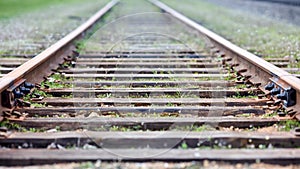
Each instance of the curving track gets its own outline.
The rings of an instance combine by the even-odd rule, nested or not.
[[[299,131],[292,129],[299,124],[299,79],[283,70],[247,52],[190,20],[160,2],[153,0],[149,2],[145,1],[130,0],[110,3],[84,25],[33,59],[4,76],[0,83],[3,123],[20,131],[4,132],[0,144],[4,148],[0,150],[0,165],[27,165],[62,162],[99,160],[108,161],[171,161],[175,162],[212,160],[236,162],[270,162],[278,164],[299,164]],[[106,21],[91,37],[76,42],[78,48],[75,53],[74,42],[101,17]],[[25,98],[17,98],[21,92],[29,92],[32,83],[38,83]],[[282,59],[272,61],[282,65]],[[283,132],[289,128],[295,132]],[[19,132],[25,130],[32,132]]]

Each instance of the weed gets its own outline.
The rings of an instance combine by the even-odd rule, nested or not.
[[[99,98],[111,98],[112,97],[112,93],[106,93],[104,94],[100,94],[95,97]]]
[[[235,88],[240,89],[245,89],[247,86],[244,84],[239,84],[235,86]]]
[[[186,142],[184,140],[181,144],[180,148],[183,149],[188,149],[188,146]]]
[[[240,91],[236,91],[236,94],[232,97],[235,98],[242,98],[242,97],[239,92]]]
[[[9,120],[3,120],[5,121],[1,121],[0,124],[1,127],[5,127],[10,130],[15,130],[24,132],[27,131],[26,128],[25,128],[18,124],[11,122],[7,121]]]
[[[69,94],[71,95],[63,95],[60,97],[65,98],[73,98],[74,97],[73,94]]]
[[[46,107],[46,103],[31,103],[31,106],[35,108],[39,108]]]
[[[61,127],[60,126],[56,126],[55,128],[57,131],[61,131]]]
[[[63,75],[59,73],[55,73],[53,74],[49,77],[49,81],[51,77],[52,79],[53,77],[53,79],[58,81],[62,81],[66,80],[66,77]]]
[[[274,112],[268,113],[263,114],[261,117],[263,118],[267,118],[277,116],[277,112],[275,110]]]
[[[77,49],[76,51],[79,53],[85,48],[85,41],[87,40],[83,39],[81,40],[79,40],[75,42],[75,45]]]
[[[199,132],[208,131],[212,131],[216,130],[215,128],[209,125],[203,125],[199,126],[195,125],[190,125],[192,126],[176,126],[171,129],[171,130],[180,131],[190,131]]]
[[[87,162],[80,164],[79,168],[82,169],[88,169],[95,168],[94,164],[91,162]]]
[[[169,102],[166,104],[166,106],[171,107],[177,106],[176,105],[176,104]]]
[[[73,79],[68,79],[63,75],[58,73],[54,73],[56,74],[52,74],[49,78],[48,76],[47,80],[41,83],[41,87],[44,88],[47,86],[47,87],[52,88],[69,88],[73,87],[72,84],[65,83],[61,83],[68,80],[72,80]]]
[[[41,129],[33,128],[29,128],[28,132],[29,131],[30,132],[34,132],[34,133],[38,132],[42,132],[42,130]]]
[[[41,90],[35,89],[34,90],[31,95],[32,95],[32,97],[42,96],[43,97],[47,97],[47,96],[46,92]]]
[[[32,95],[28,94],[24,96],[23,99],[25,101],[30,102],[31,96]]]
[[[109,131],[124,131],[122,132],[128,131],[126,132],[131,131],[135,131],[133,129],[125,127],[115,126],[111,126],[109,129]],[[138,126],[135,128],[140,128]]]
[[[31,94],[28,94],[23,97],[24,102],[25,101],[30,102],[30,105],[33,107],[37,108],[46,107],[46,103],[36,103],[31,100],[31,98],[45,97],[49,97],[53,96],[49,94],[45,94],[47,93],[41,90],[35,89],[34,90]]]
[[[248,92],[248,94],[244,95],[240,95],[242,94],[238,91],[236,91],[236,94],[231,97],[238,99],[243,98],[253,98],[254,99],[259,97],[252,92]]]
[[[213,129],[215,129],[208,125],[203,125],[201,126],[194,126],[193,125],[192,130],[197,132],[210,131]]]
[[[283,131],[290,131],[295,128],[298,127],[300,127],[300,122],[296,120],[285,120],[287,121],[280,122],[279,127],[280,130]]]

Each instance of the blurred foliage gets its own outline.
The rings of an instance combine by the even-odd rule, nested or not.
[[[49,7],[49,5],[61,3],[65,3],[80,2],[80,0],[0,0],[0,19],[9,18],[13,16],[21,15],[22,14],[33,10],[42,8]]]

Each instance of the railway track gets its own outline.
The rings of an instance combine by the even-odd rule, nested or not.
[[[128,161],[132,162],[159,161],[169,161],[173,162],[210,160],[234,162],[267,162],[279,164],[299,164],[299,135],[299,79],[283,70],[298,71],[287,67],[289,61],[281,58],[269,59],[277,67],[243,50],[185,17],[158,1],[139,1],[133,0],[119,2],[113,1],[108,4],[82,26],[31,60],[22,64],[29,59],[9,60],[2,59],[1,65],[10,65],[0,70],[7,74],[0,80],[2,125],[11,129],[1,128],[2,134],[0,156],[0,165],[20,165],[49,164],[61,162],[101,161]],[[90,37],[80,40],[95,23],[104,17],[109,23],[103,26]]]

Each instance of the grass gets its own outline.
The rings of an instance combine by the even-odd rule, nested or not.
[[[100,94],[95,97],[99,98],[111,98],[113,96],[112,93],[107,93],[105,94]]]
[[[75,42],[76,50],[79,54],[85,47],[87,45],[85,43],[86,39],[81,39],[83,40],[79,40]]]
[[[300,127],[300,122],[296,120],[285,120],[287,121],[280,122],[279,127],[280,125],[280,131],[290,131],[297,127]]]
[[[199,126],[195,125],[192,125],[188,126],[172,126],[172,127],[168,129],[164,129],[160,131],[185,131],[198,132],[213,131],[217,130],[213,127],[208,125],[203,125]],[[141,131],[145,130],[143,129],[144,127],[140,125],[136,125],[136,126],[125,127],[117,126],[104,126],[94,129],[97,131],[121,131],[126,132],[137,131]]]
[[[48,95],[43,91],[36,89],[34,89],[32,93],[25,95],[23,98],[24,101],[30,102],[30,106],[32,107],[39,108],[46,107],[46,104],[44,103],[42,104],[38,103],[34,103],[31,99],[31,98],[46,97],[50,97],[52,96],[48,94]]]
[[[2,42],[0,50],[0,54],[37,54],[63,37],[85,21],[108,2],[110,0],[89,0],[85,1],[73,0],[55,0],[51,1],[41,0],[28,0],[24,1],[18,0],[0,0],[0,19],[1,35],[0,41]],[[40,42],[44,42],[41,45]]]
[[[230,40],[234,43],[253,53],[259,55],[266,57],[280,57],[287,56],[300,57],[300,50],[299,46],[300,36],[300,28],[296,26],[277,22],[263,16],[258,17],[253,14],[249,15],[235,10],[234,11],[226,8],[214,5],[203,0],[196,1],[192,0],[187,0],[183,3],[179,0],[161,0],[179,11],[210,29]]]
[[[31,103],[31,107],[37,108],[41,108],[46,107],[46,103]]]
[[[88,169],[95,168],[95,164],[91,162],[84,162],[86,163],[81,163],[79,167],[77,168],[82,169]]]
[[[186,142],[184,141],[183,141],[180,147],[182,149],[188,149],[188,146]]]
[[[250,92],[247,92],[249,93],[245,95],[241,95],[238,90],[237,92],[236,90],[236,94],[231,97],[234,98],[238,99],[243,98],[250,98],[254,99],[255,97],[255,99],[259,97],[254,93]]]
[[[52,88],[57,88],[55,89],[62,88],[69,88],[73,87],[72,84],[63,83],[65,82],[63,81],[72,80],[71,78],[67,78],[63,75],[58,73],[55,73],[53,74],[47,78],[47,80],[41,83],[41,87],[44,88],[47,86],[47,87]]]
[[[28,129],[24,127],[19,124],[11,122],[7,121],[9,120],[3,120],[5,121],[1,121],[0,124],[1,127],[6,127],[7,129],[21,132],[43,132],[43,130],[36,128],[28,128]]]
[[[47,97],[47,94],[43,91],[36,89],[35,88],[32,94],[31,93],[32,97],[42,96],[43,97]]]
[[[213,127],[209,125],[203,124],[205,125],[199,125],[201,126],[196,125],[184,126],[175,126],[170,130],[177,131],[185,131],[200,132],[210,131],[214,131],[217,130]]]
[[[25,131],[25,129],[18,124],[9,122],[10,121],[5,120],[3,121],[1,121],[0,124],[1,127],[6,127],[8,129],[12,130]]]
[[[0,3],[0,19],[8,18],[20,15],[24,13],[30,12],[30,11],[38,9],[45,8],[49,7],[49,5],[56,4],[64,3],[77,2],[81,2],[78,0],[69,0],[65,1],[61,0],[53,0],[49,1],[43,0],[1,0]]]

